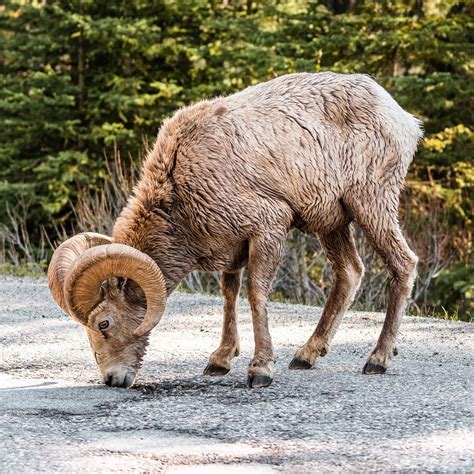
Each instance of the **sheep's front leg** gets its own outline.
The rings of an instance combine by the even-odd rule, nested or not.
[[[204,375],[217,376],[226,374],[230,371],[231,361],[235,356],[239,355],[240,347],[237,323],[238,305],[238,300],[241,284],[242,269],[233,273],[223,272],[221,278],[221,288],[224,299],[224,316],[220,346],[211,354],[208,365],[204,370]]]
[[[248,386],[253,389],[270,385],[273,379],[273,371],[275,360],[271,338],[268,326],[267,309],[266,307],[272,281],[281,258],[283,246],[285,242],[286,234],[277,237],[274,233],[263,237],[257,238],[250,241],[248,271],[248,296],[252,312],[255,346],[255,352],[248,368]]]

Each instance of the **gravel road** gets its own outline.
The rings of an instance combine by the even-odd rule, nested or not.
[[[310,335],[321,312],[319,308],[297,305],[271,304],[269,310],[273,339],[278,358],[275,381],[268,389],[250,390],[245,387],[247,365],[253,351],[250,313],[247,301],[241,300],[240,323],[242,354],[234,362],[232,371],[225,377],[208,378],[201,375],[210,353],[219,343],[222,298],[176,293],[171,297],[164,318],[152,334],[150,348],[134,389],[119,389],[102,386],[84,330],[61,312],[50,297],[45,280],[0,278],[0,472],[104,472],[231,473],[413,471],[474,472],[473,367],[474,325],[423,318],[405,317],[398,346],[399,353],[384,376],[364,376],[360,371],[382,325],[381,313],[348,313],[335,339],[332,351],[310,371],[289,371],[287,366],[295,350]]]

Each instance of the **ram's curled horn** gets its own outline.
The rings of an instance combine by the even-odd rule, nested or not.
[[[160,269],[153,259],[144,253],[132,247],[122,244],[114,243],[91,248],[79,256],[66,276],[64,290],[70,314],[81,321],[87,320],[91,312],[99,302],[101,284],[106,280],[113,277],[126,277],[132,280],[142,288],[146,298],[147,308],[144,320],[134,332],[135,336],[139,337],[151,331],[160,320],[166,305],[167,292],[164,278]]]
[[[54,253],[48,269],[48,282],[51,293],[57,303],[64,311],[74,317],[70,312],[68,307],[64,289],[64,284],[67,274],[78,257],[90,248],[111,243],[112,239],[109,237],[98,233],[86,232],[77,235],[65,241],[56,249]],[[84,324],[88,321],[80,320],[78,321]]]

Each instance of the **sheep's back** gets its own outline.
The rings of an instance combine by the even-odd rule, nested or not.
[[[181,141],[173,175],[186,207],[194,206],[207,227],[219,226],[227,218],[229,228],[242,227],[253,228],[264,223],[271,225],[280,220],[290,220],[296,215],[311,226],[334,227],[344,218],[340,202],[347,189],[393,181],[401,185],[421,134],[417,121],[402,109],[385,90],[369,77],[362,75],[343,75],[331,73],[303,74],[284,76],[246,89],[236,94],[197,104],[181,112]]]

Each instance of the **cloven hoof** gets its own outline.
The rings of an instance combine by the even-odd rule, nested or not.
[[[304,370],[311,369],[312,365],[306,360],[302,359],[293,358],[289,365],[289,369],[294,370]]]
[[[263,375],[258,375],[254,376],[248,376],[247,384],[248,388],[261,388],[269,386],[272,382],[273,380],[271,377]]]
[[[368,375],[383,374],[386,372],[387,368],[379,364],[376,364],[366,363],[363,368],[363,373]]]
[[[209,376],[222,376],[227,374],[230,370],[228,368],[212,364],[208,364],[204,370],[203,374]]]

